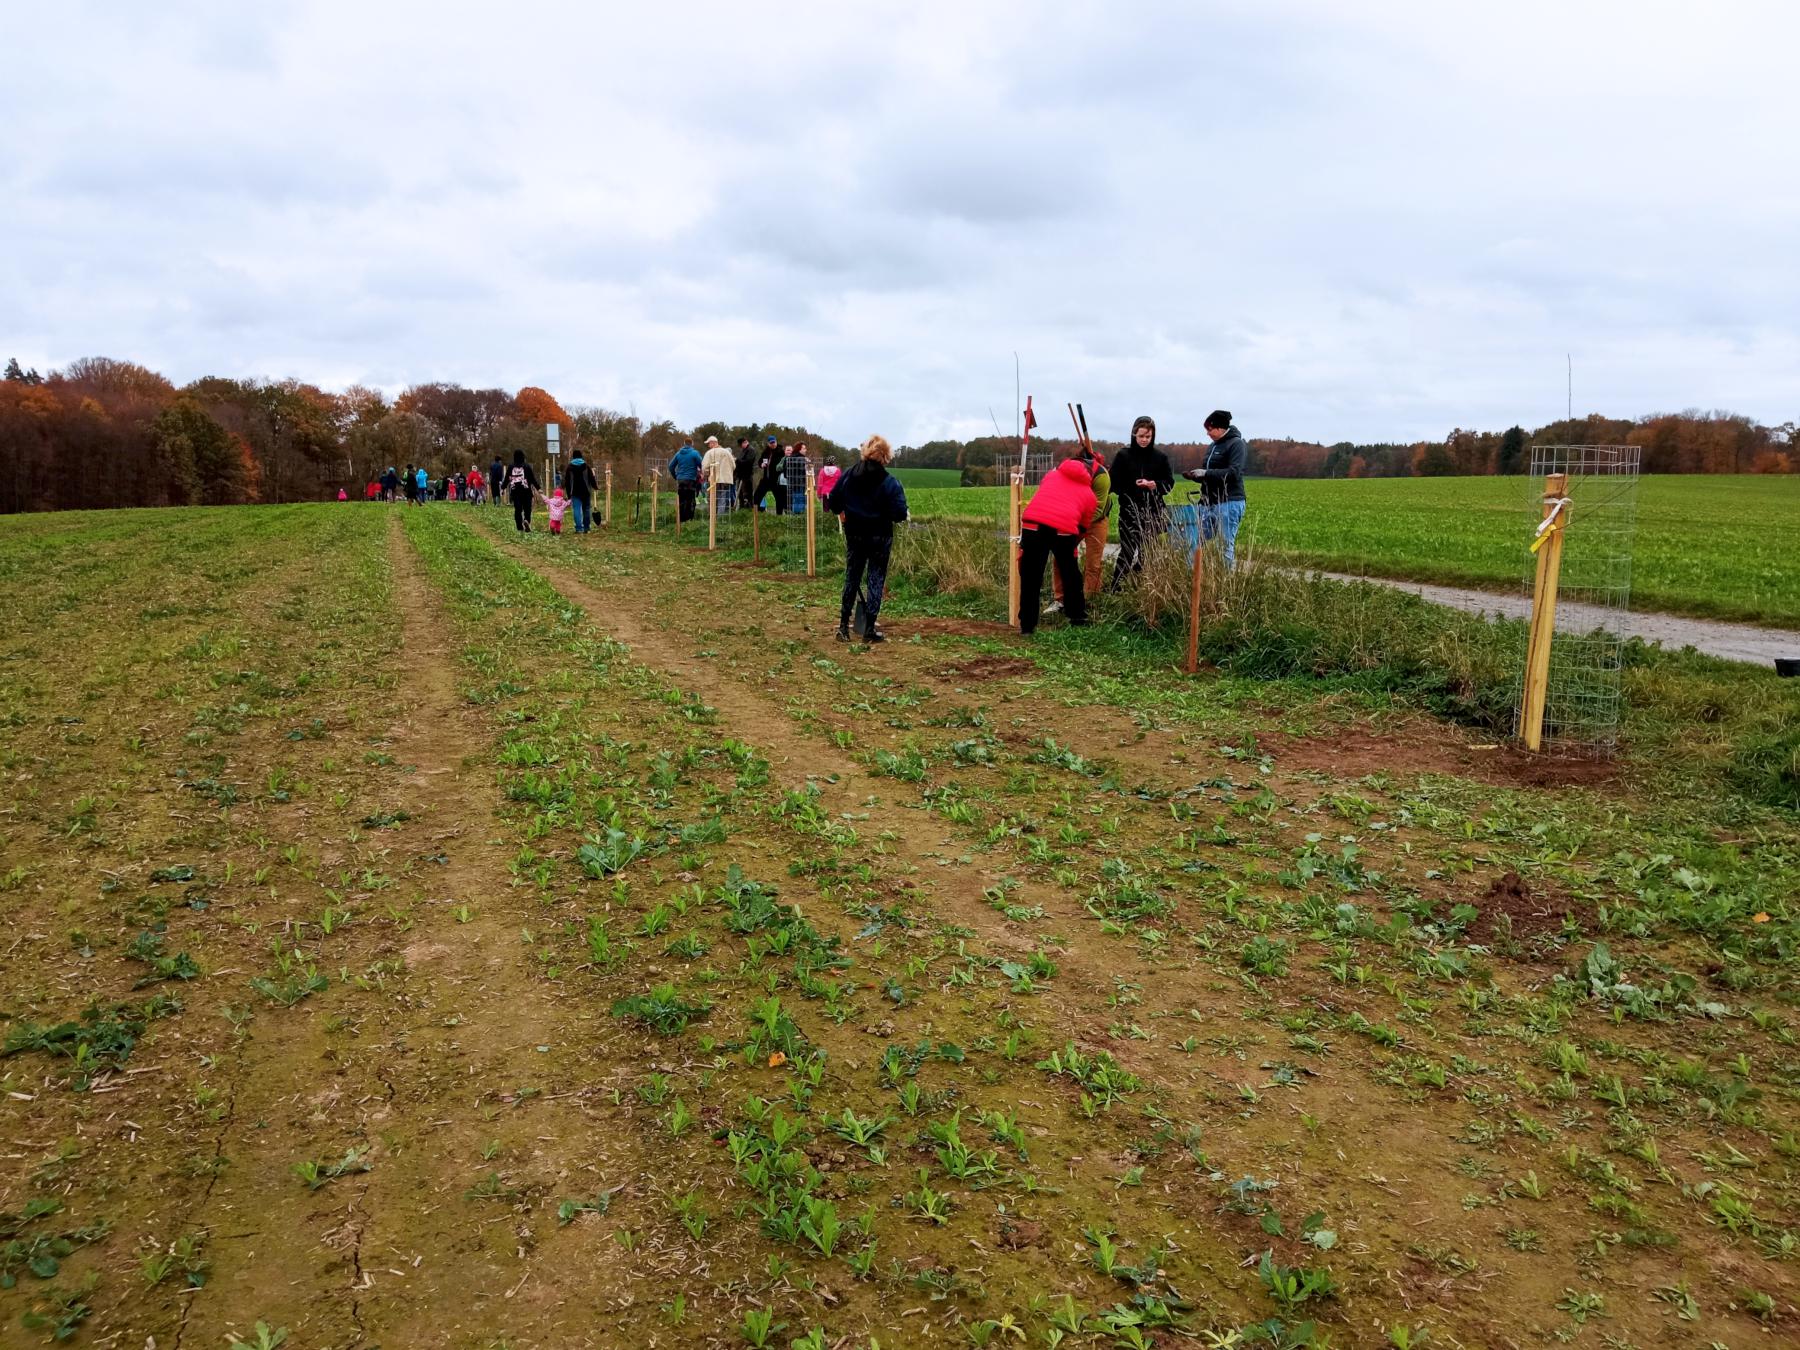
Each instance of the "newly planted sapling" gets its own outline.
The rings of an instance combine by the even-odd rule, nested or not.
[[[309,1190],[317,1190],[330,1182],[350,1174],[370,1171],[373,1167],[366,1157],[368,1149],[351,1147],[342,1158],[334,1162],[321,1162],[309,1159],[293,1164],[292,1171]]]

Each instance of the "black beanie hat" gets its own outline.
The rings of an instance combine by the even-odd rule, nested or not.
[[[1232,414],[1225,410],[1215,410],[1208,415],[1204,422],[1206,428],[1226,429],[1232,425]]]

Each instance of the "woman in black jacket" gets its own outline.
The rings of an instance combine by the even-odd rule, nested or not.
[[[1135,419],[1126,446],[1115,456],[1110,469],[1111,488],[1119,503],[1120,542],[1119,551],[1109,589],[1116,591],[1127,575],[1141,571],[1143,549],[1147,540],[1167,532],[1167,517],[1163,499],[1174,486],[1173,468],[1166,454],[1155,447],[1155,421],[1146,415]]]
[[[506,486],[515,514],[515,528],[521,532],[530,532],[533,498],[542,488],[532,468],[528,463],[523,450],[515,450],[512,465],[506,475]]]
[[[886,438],[875,434],[861,448],[861,457],[848,473],[839,478],[824,502],[827,509],[842,518],[846,550],[846,573],[841,602],[837,641],[851,642],[850,619],[866,572],[866,640],[872,644],[886,641],[876,623],[884,591],[895,525],[909,518],[904,488],[887,470],[892,451]]]
[[[1228,570],[1235,568],[1235,541],[1247,505],[1243,481],[1248,448],[1229,411],[1214,410],[1205,420],[1204,427],[1211,442],[1201,468],[1188,471],[1183,476],[1200,484],[1202,493],[1201,522],[1203,540],[1218,538],[1222,541],[1223,559]]]

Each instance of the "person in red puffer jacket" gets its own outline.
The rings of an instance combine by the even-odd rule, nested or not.
[[[1091,470],[1081,458],[1064,459],[1035,491],[1023,512],[1020,551],[1021,587],[1020,632],[1029,636],[1038,625],[1045,560],[1052,557],[1062,580],[1068,621],[1075,626],[1086,624],[1086,594],[1075,552],[1080,538],[1096,513],[1098,505]]]

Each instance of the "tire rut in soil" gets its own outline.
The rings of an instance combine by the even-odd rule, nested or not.
[[[506,1332],[569,1336],[564,1310],[628,1297],[621,1271],[603,1260],[523,1261],[543,1212],[536,1190],[575,1171],[597,1167],[629,1193],[641,1172],[624,1137],[602,1136],[583,1109],[602,1078],[584,1049],[596,1039],[581,1004],[532,970],[519,931],[547,921],[528,893],[512,889],[494,781],[480,761],[493,733],[458,695],[451,635],[411,548],[395,528],[389,554],[403,635],[391,725],[378,744],[408,771],[390,790],[408,818],[390,834],[394,867],[412,861],[423,896],[405,932],[384,923],[352,926],[381,937],[356,948],[354,971],[385,960],[401,967],[342,1011],[357,1024],[350,1037],[326,1035],[322,1007],[262,1014],[248,1043],[223,1152],[234,1161],[194,1221],[215,1231],[218,1251],[237,1250],[187,1317],[182,1344],[213,1344],[260,1315],[315,1344],[474,1344]],[[294,1160],[342,1149],[346,1138],[367,1149],[371,1168],[309,1194],[290,1173]],[[468,1200],[464,1193],[491,1169],[518,1183],[530,1203]],[[509,1133],[520,1144],[490,1164],[481,1158],[482,1139]],[[529,1106],[506,1105],[504,1095],[527,1084],[552,1084]],[[569,1232],[561,1240],[597,1246],[599,1236]]]
[[[1037,947],[1031,937],[1006,926],[982,894],[1000,875],[940,862],[969,853],[975,842],[918,806],[880,811],[882,803],[892,804],[895,780],[878,778],[817,733],[797,727],[778,701],[744,682],[728,678],[631,610],[629,597],[605,595],[563,566],[529,556],[507,540],[507,552],[583,610],[594,628],[629,647],[635,659],[701,697],[725,717],[734,738],[755,746],[776,764],[785,761],[816,781],[823,805],[834,813],[875,812],[881,825],[897,835],[889,844],[895,858],[913,875],[919,899],[939,910],[943,918],[973,930],[981,941],[993,947],[1026,954]],[[1097,958],[1081,936],[1092,920],[1063,890],[1025,879],[1011,894],[1017,903],[1038,905],[1072,940],[1054,955],[1062,974],[1047,991],[1042,1005],[1059,1013],[1066,1034],[1084,1038],[1118,969],[1116,962]],[[791,749],[798,737],[806,742],[803,755]]]

